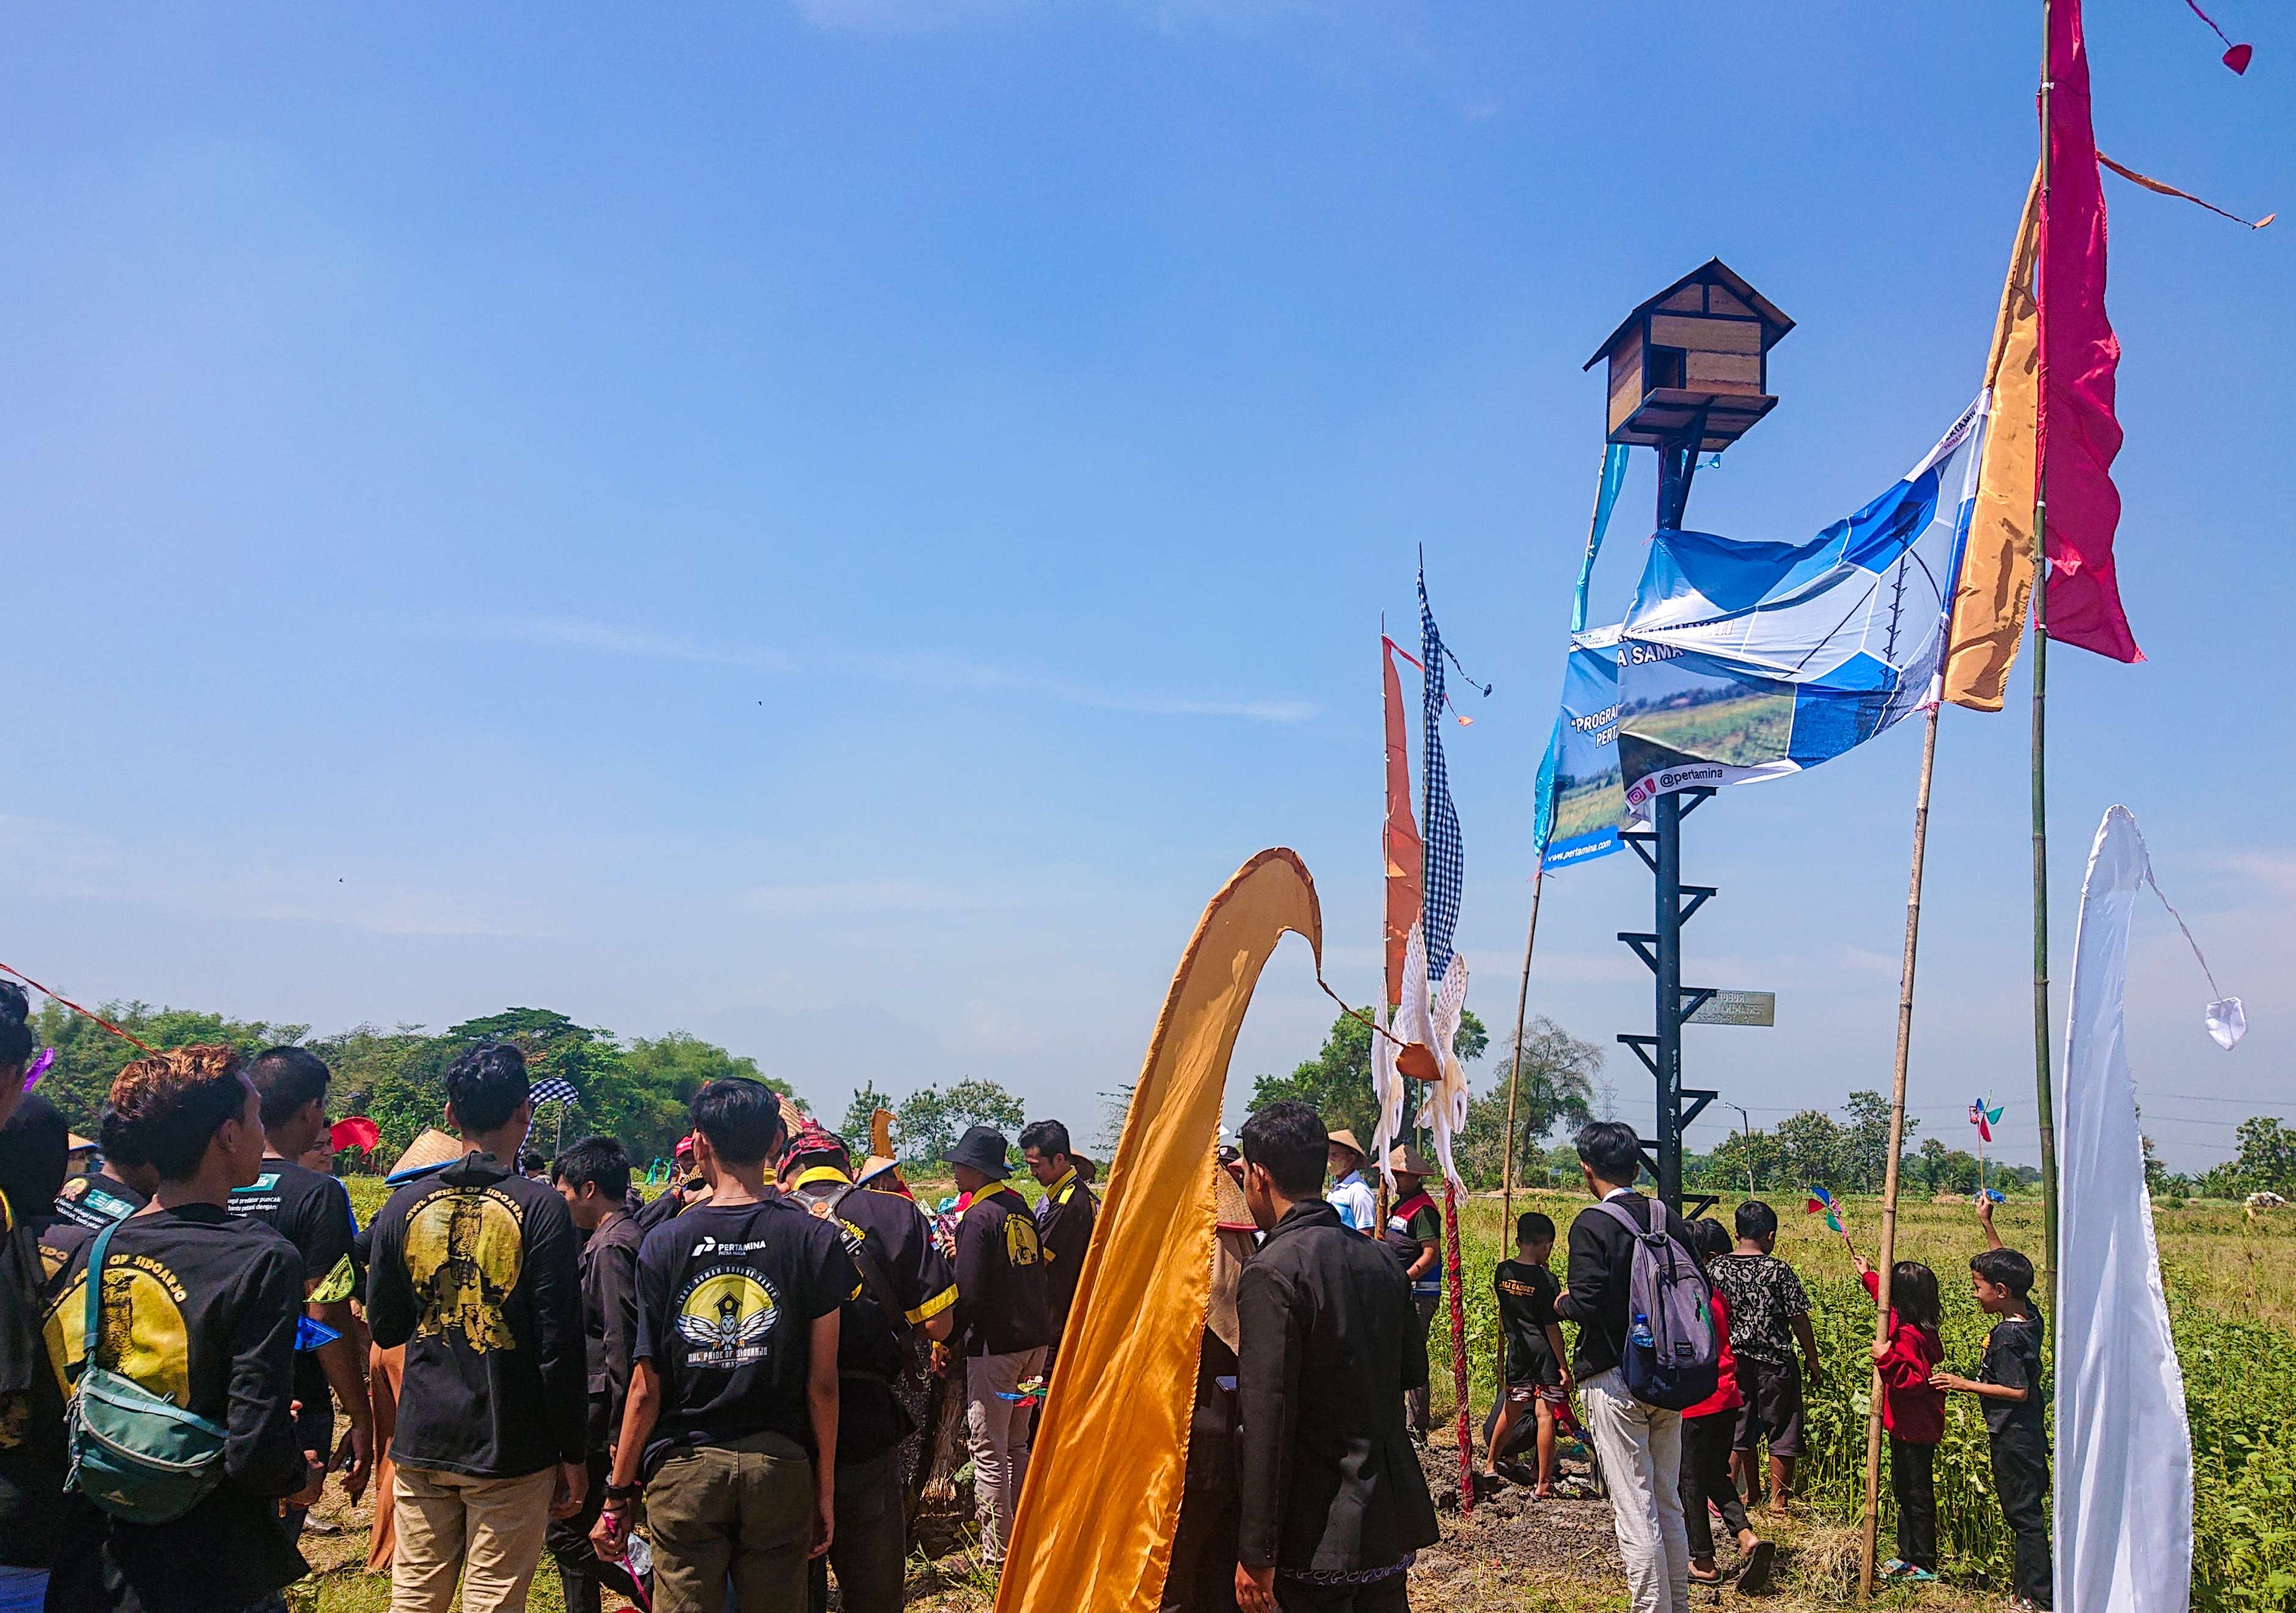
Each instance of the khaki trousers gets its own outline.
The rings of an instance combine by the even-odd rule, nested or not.
[[[555,1467],[515,1478],[484,1478],[401,1466],[394,1470],[392,1494],[395,1532],[390,1613],[452,1613],[457,1579],[462,1580],[462,1613],[522,1613],[543,1546],[556,1477]]]
[[[1620,1370],[1613,1367],[1579,1385],[1586,1425],[1595,1442],[1613,1511],[1614,1526],[1628,1582],[1629,1613],[1689,1613],[1688,1550],[1680,1486],[1683,1420],[1679,1412],[1653,1408],[1632,1398]]]
[[[984,1560],[993,1563],[1002,1562],[1027,1475],[1031,1446],[1032,1413],[1001,1396],[1017,1392],[1020,1383],[1042,1372],[1047,1351],[1042,1346],[1029,1351],[970,1357],[966,1364],[967,1423]]]
[[[760,1433],[724,1445],[702,1445],[678,1452],[665,1459],[645,1487],[646,1520],[653,1541],[656,1613],[724,1613],[730,1576],[735,1606],[743,1613],[798,1613],[808,1604],[808,1570],[815,1494],[813,1463],[803,1448],[780,1434]]]

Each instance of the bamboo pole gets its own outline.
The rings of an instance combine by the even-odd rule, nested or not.
[[[2033,681],[2031,733],[2031,823],[2034,898],[2034,1009],[2035,1066],[2044,1220],[2044,1263],[2038,1285],[2050,1298],[2047,1326],[2054,1326],[2058,1240],[2058,1189],[2051,1078],[2046,794],[2046,730],[2047,562],[2046,542],[2049,389],[2048,308],[2046,293],[2051,230],[2050,30],[2051,0],[2042,0],[2045,42],[2039,95],[2041,130],[2040,198],[2036,288],[2040,441],[2033,539]]]
[[[1518,1003],[1518,1016],[1509,1082],[1505,1145],[1503,1159],[1503,1218],[1501,1232],[1502,1248],[1505,1247],[1512,1222],[1512,1199],[1515,1183],[1515,1169],[1517,1101],[1523,1040],[1527,1025],[1527,997],[1543,884],[1543,866],[1533,876],[1533,889]]]
[[[1500,1236],[1502,1259],[1509,1247],[1513,1222],[1512,1203],[1515,1182],[1515,1170],[1517,1101],[1523,1040],[1527,1023],[1527,998],[1543,884],[1544,847],[1537,847],[1541,865],[1533,876],[1533,887],[1518,1004],[1518,1016],[1510,1074],[1503,1157],[1503,1211]],[[1494,1346],[1500,1362],[1496,1379],[1504,1388],[1505,1341],[1502,1329]]]
[[[1915,979],[1927,825],[1942,698],[1928,712],[1915,814],[1887,1156],[1876,1266],[1878,1283],[1874,1341],[1877,1347],[1888,1342]],[[1883,1387],[1878,1365],[1872,1369],[1867,1426],[1859,1588],[1860,1600],[1872,1598],[1878,1550],[1879,1481],[1882,1436]]]
[[[1374,1034],[1368,1053],[1374,1062],[1382,1056],[1378,1039],[1390,1027],[1391,1009],[1388,977],[1390,934],[1387,923],[1390,852],[1388,838],[1392,804],[1386,797],[1387,773],[1385,689],[1388,638],[1382,609],[1379,621],[1382,663],[1381,709],[1382,719],[1381,750],[1382,810],[1380,816],[1381,850],[1381,938],[1377,958],[1378,999],[1375,1008]],[[1388,1148],[1382,1142],[1386,1099],[1375,1091],[1374,1096],[1381,1107],[1374,1135],[1375,1210],[1371,1236],[1375,1242],[1383,1239],[1390,1206],[1390,1180],[1386,1163]]]

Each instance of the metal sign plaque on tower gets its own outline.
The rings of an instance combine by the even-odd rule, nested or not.
[[[1655,448],[1660,459],[1655,521],[1660,530],[1680,531],[1700,453],[1720,453],[1767,415],[1778,400],[1767,392],[1767,354],[1794,323],[1718,259],[1711,259],[1630,312],[1587,366],[1608,359],[1607,441]],[[1619,934],[1655,975],[1655,1033],[1620,1035],[1652,1074],[1656,1089],[1656,1135],[1643,1145],[1665,1203],[1681,1209],[1683,1131],[1718,1094],[1682,1085],[1681,1027],[1724,993],[1682,985],[1681,929],[1716,893],[1713,887],[1681,884],[1681,823],[1715,792],[1702,787],[1658,794],[1649,804],[1649,821],[1622,835],[1655,876],[1654,930]],[[1765,1023],[1752,1018],[1710,1016],[1702,1023]]]

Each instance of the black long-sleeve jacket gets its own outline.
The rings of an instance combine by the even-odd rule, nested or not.
[[[583,1245],[579,1265],[586,1347],[586,1377],[590,1422],[589,1436],[593,1450],[609,1448],[619,1428],[630,1378],[637,1330],[636,1263],[644,1232],[632,1217],[618,1212],[592,1232]]]
[[[407,1346],[391,1456],[399,1466],[483,1477],[522,1477],[559,1462],[581,1463],[586,1459],[588,1372],[578,1267],[578,1234],[556,1189],[518,1175],[488,1155],[474,1155],[398,1190],[375,1218],[367,1295],[369,1328],[377,1345]]]
[[[1055,1341],[1063,1335],[1094,1230],[1098,1204],[1072,1169],[1046,1191],[1036,1208],[1036,1222],[1046,1264],[1052,1325]]]
[[[1573,1352],[1572,1370],[1579,1382],[1620,1365],[1625,1348],[1633,1240],[1626,1228],[1596,1208],[1588,1207],[1575,1218],[1568,1239],[1567,1291],[1554,1307],[1559,1318],[1580,1324]],[[1621,1189],[1610,1197],[1646,1226],[1659,1200]],[[1686,1228],[1679,1216],[1666,1211],[1666,1223],[1686,1249],[1690,1247]]]
[[[1048,1278],[1036,1223],[1024,1199],[1014,1190],[999,1185],[980,1191],[960,1219],[955,1237],[956,1299],[954,1330],[967,1355],[1015,1354],[1050,1345],[1058,1340],[1052,1316]]]
[[[1240,1560],[1245,1567],[1344,1574],[1389,1567],[1439,1538],[1433,1506],[1404,1423],[1403,1395],[1428,1382],[1427,1361],[1405,1274],[1389,1251],[1348,1229],[1329,1204],[1311,1199],[1289,1210],[1242,1271],[1238,1292],[1241,1500]]]

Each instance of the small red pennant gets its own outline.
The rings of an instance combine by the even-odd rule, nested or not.
[[[2234,42],[2209,13],[2202,10],[2197,0],[2185,0],[2187,5],[2228,47],[2221,59],[2226,66],[2237,75],[2243,75],[2252,58],[2253,49],[2250,45]]]

